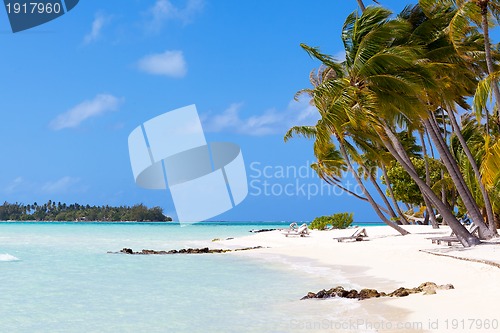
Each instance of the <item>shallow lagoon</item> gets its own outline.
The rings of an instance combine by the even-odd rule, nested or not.
[[[302,302],[298,300],[308,291],[325,288],[325,274],[314,275],[314,266],[306,267],[307,272],[282,263],[231,254],[142,256],[106,253],[127,247],[135,250],[148,249],[175,249],[206,246],[217,247],[210,239],[248,235],[251,229],[286,227],[288,224],[214,223],[196,224],[182,227],[177,224],[153,223],[0,223],[0,293],[2,297],[0,304],[0,332],[299,332],[310,331],[312,326],[322,327],[329,332],[341,312],[357,306],[354,302]]]

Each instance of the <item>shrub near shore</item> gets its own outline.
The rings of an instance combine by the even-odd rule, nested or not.
[[[309,227],[312,229],[316,229],[321,230],[327,229],[329,225],[335,229],[344,229],[348,227],[352,224],[353,220],[353,213],[342,212],[344,213],[338,213],[328,216],[324,216],[316,217],[311,223]]]

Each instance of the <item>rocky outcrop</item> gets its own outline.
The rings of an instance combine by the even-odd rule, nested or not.
[[[360,300],[372,298],[385,297],[403,297],[417,293],[423,293],[423,295],[427,295],[436,294],[436,290],[443,290],[454,289],[453,284],[439,285],[433,282],[425,282],[418,287],[409,289],[402,287],[397,289],[390,293],[380,292],[374,289],[362,289],[358,291],[354,289],[350,290],[346,290],[341,286],[336,287],[328,290],[324,289],[316,293],[310,292],[305,296],[301,298],[302,300],[315,298],[318,299],[325,299],[335,297],[347,298]]]
[[[253,229],[248,232],[256,233],[267,232],[277,230],[275,229]]]
[[[179,254],[199,254],[218,253],[222,253],[240,251],[258,249],[263,247],[261,246],[255,246],[257,247],[252,247],[236,249],[232,250],[226,249],[209,249],[208,247],[202,248],[192,248],[176,250],[171,250],[167,251],[163,250],[152,250],[144,249],[140,251],[136,252],[129,248],[124,248],[118,252],[107,252],[110,253],[121,253],[135,255],[156,255]]]

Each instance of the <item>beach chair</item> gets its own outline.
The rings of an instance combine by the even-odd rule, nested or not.
[[[428,238],[433,242],[431,243],[436,244],[440,245],[442,243],[446,244],[450,247],[452,243],[460,242],[456,236],[455,235],[453,230],[449,236],[440,237],[436,237]],[[473,235],[479,236],[479,227],[473,223],[471,223],[467,228],[468,231]]]
[[[414,224],[421,224],[425,221],[425,217],[419,217],[411,215],[404,214],[407,220]]]
[[[466,214],[464,214],[459,220],[460,223],[464,225],[468,225],[473,224],[468,215]]]
[[[290,229],[284,230],[282,232],[286,237],[291,236],[297,236],[304,237],[309,235],[309,231],[308,227],[306,223],[303,223],[300,227],[296,228],[292,228],[292,224],[290,227]],[[296,222],[295,225],[296,227]]]
[[[473,223],[472,222],[469,226],[468,230],[471,234],[479,237],[479,227]]]
[[[359,228],[355,230],[355,231],[351,236],[341,237],[337,237],[332,239],[339,241],[337,242],[342,242],[346,240],[352,240],[359,241],[363,241],[365,237],[368,237],[367,233],[365,228]]]
[[[418,216],[404,214],[407,219],[408,220],[414,224],[419,224],[421,225],[424,221],[425,223],[425,217],[416,217]],[[435,215],[436,219],[440,218],[442,216],[439,214],[437,214]]]
[[[285,229],[278,229],[284,234],[289,232],[296,231],[298,228],[298,226],[296,222],[292,222],[289,226],[289,228]]]
[[[439,237],[431,238],[432,242],[432,243],[440,245],[442,243],[447,245],[451,247],[452,243],[460,242],[456,236],[445,236],[443,237]]]

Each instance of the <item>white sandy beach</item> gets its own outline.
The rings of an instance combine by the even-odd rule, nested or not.
[[[428,237],[449,235],[450,229],[445,227],[435,230],[428,226],[404,226],[411,234],[403,237],[389,227],[366,227],[369,238],[365,241],[339,242],[331,238],[353,234],[353,229],[326,231],[311,231],[310,237],[286,237],[279,231],[265,232],[239,238],[221,241],[216,243],[232,248],[258,246],[267,247],[259,250],[237,252],[231,253],[235,255],[251,256],[284,262],[295,266],[305,263],[328,270],[341,272],[333,275],[330,283],[323,288],[328,289],[341,285],[348,289],[374,288],[379,291],[390,292],[400,287],[412,288],[430,280],[438,284],[454,284],[455,290],[439,290],[433,295],[415,294],[400,298],[391,298],[387,297],[360,301],[361,306],[370,314],[371,318],[383,318],[372,331],[389,332],[414,332],[418,331],[439,332],[500,332],[500,322],[500,242],[481,245],[473,248],[465,249],[460,245],[449,246],[432,244]],[[359,318],[360,322],[333,331],[363,331],[363,321],[367,318]],[[490,264],[460,260],[450,256],[490,262]],[[322,302],[322,300],[305,300],[301,302]],[[319,290],[303,290],[303,296],[309,291],[315,292]],[[434,255],[423,251],[433,252],[441,256]]]

